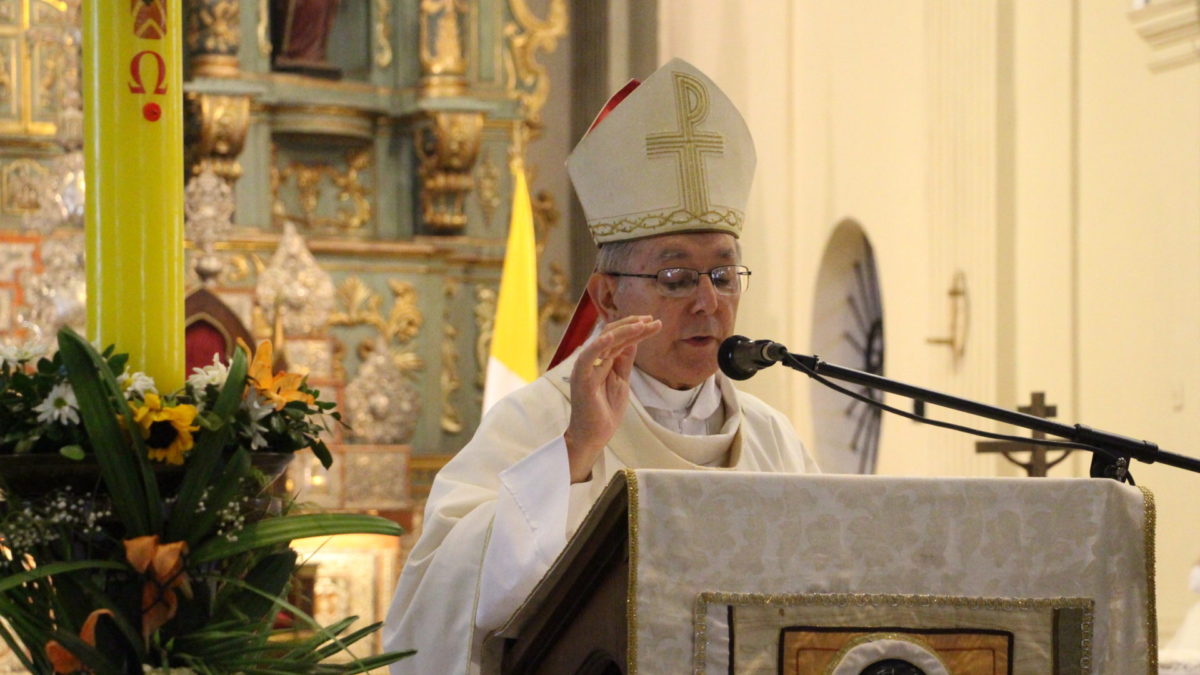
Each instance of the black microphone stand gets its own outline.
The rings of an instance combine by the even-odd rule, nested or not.
[[[818,375],[840,380],[917,400],[1067,439],[1094,452],[1090,475],[1125,481],[1129,478],[1128,465],[1131,458],[1147,463],[1158,462],[1200,474],[1200,459],[1161,450],[1156,444],[1092,428],[1082,424],[1070,425],[937,392],[876,375],[824,362],[817,356],[802,355],[788,352],[788,357],[780,361],[787,366],[813,377]]]

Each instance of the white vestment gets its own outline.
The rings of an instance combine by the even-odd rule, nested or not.
[[[681,435],[654,421],[638,398],[655,399],[656,389],[635,381],[625,418],[596,463],[590,481],[572,485],[563,435],[570,415],[569,378],[575,357],[571,357],[529,385],[500,401],[484,416],[474,437],[436,476],[426,508],[422,533],[405,565],[382,633],[385,650],[417,649],[417,654],[390,667],[393,675],[412,673],[478,674],[482,639],[511,615],[553,563],[613,474],[625,468],[722,470],[707,466],[729,466],[734,470],[800,473],[817,471],[787,418],[755,397],[735,390],[728,378],[718,373],[688,403],[693,410],[711,405],[718,394],[723,419],[718,432],[705,435]],[[705,420],[688,420],[686,414],[669,424],[689,434],[704,433]],[[671,411],[655,411],[654,417],[672,416]]]

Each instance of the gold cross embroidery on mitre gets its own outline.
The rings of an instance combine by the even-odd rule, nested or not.
[[[700,80],[687,74],[676,72],[674,76],[674,95],[679,131],[650,133],[646,138],[647,157],[674,155],[679,158],[678,171],[680,191],[685,209],[697,216],[709,212],[708,185],[703,154],[719,155],[723,153],[724,141],[721,133],[698,130],[698,126],[705,120],[709,111],[709,94]]]

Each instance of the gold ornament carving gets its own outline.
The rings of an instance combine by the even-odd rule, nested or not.
[[[56,118],[66,89],[71,80],[70,69],[77,68],[79,44],[78,0],[19,0],[5,3],[12,15],[0,35],[0,101],[8,112],[0,122],[1,134],[47,137],[57,134]]]
[[[332,229],[345,232],[362,230],[371,220],[373,211],[371,190],[362,183],[363,174],[368,172],[374,162],[370,147],[347,151],[345,156],[346,166],[344,172],[324,163],[311,164],[294,161],[281,169],[274,160],[278,153],[273,145],[270,185],[272,193],[272,214],[274,222],[293,221],[304,223],[309,230]],[[337,209],[333,217],[322,216],[317,213],[322,203],[322,188],[327,185],[337,190],[336,198],[339,203],[348,203],[348,208]],[[295,185],[298,203],[302,214],[290,214],[281,196],[282,187],[290,181]]]
[[[419,162],[418,172],[422,183],[420,192],[423,222],[428,229],[440,234],[457,234],[466,226],[467,219],[464,209],[465,198],[474,185],[471,174],[481,143],[484,117],[482,113],[436,112],[429,115],[429,123],[416,131],[415,146]]]
[[[562,324],[570,318],[574,307],[568,299],[569,290],[567,277],[563,266],[557,262],[550,262],[549,267],[549,279],[538,274],[538,287],[541,300],[538,316],[538,334],[539,354],[546,354],[549,346],[548,333],[550,323]],[[546,242],[551,230],[558,226],[560,217],[553,195],[545,190],[539,190],[531,201],[532,214],[535,230],[535,248],[537,259],[541,260],[546,247]]]
[[[419,37],[420,59],[422,69],[421,94],[432,97],[461,95],[466,90],[466,59],[464,55],[461,33],[462,18],[468,11],[466,0],[420,0],[420,26]]]
[[[423,317],[418,306],[418,295],[412,283],[392,279],[387,281],[393,296],[393,306],[385,319],[381,310],[382,298],[358,277],[352,276],[343,281],[336,292],[338,303],[343,309],[332,314],[329,319],[329,324],[346,326],[367,325],[375,327],[385,343],[395,342],[401,344],[408,343],[418,335],[423,322]]]
[[[53,115],[58,103],[56,95],[60,90],[60,80],[59,75],[64,69],[66,57],[65,51],[60,43],[60,39],[53,35],[39,35],[34,38],[40,45],[40,70],[34,114],[39,117]]]
[[[34,160],[25,158],[15,160],[2,168],[2,187],[0,187],[0,202],[5,213],[23,215],[36,213],[40,208],[39,185],[47,179],[48,175],[47,169]]]
[[[541,127],[541,111],[548,98],[550,83],[546,66],[537,61],[538,52],[552,53],[556,49],[558,40],[566,34],[568,23],[568,8],[565,0],[550,0],[545,20],[537,17],[530,8],[526,0],[508,0],[514,22],[506,25],[504,30],[509,46],[506,62],[509,95],[519,100],[523,116],[530,125],[536,128]]]
[[[11,70],[9,63],[12,60],[9,52],[0,47],[0,103],[6,104],[13,98],[13,82],[10,74]]]
[[[457,344],[458,330],[453,323],[450,310],[453,306],[460,289],[460,283],[453,279],[446,279],[444,288],[445,300],[443,315],[443,338],[441,348],[442,367],[440,379],[442,402],[441,429],[448,434],[459,434],[464,428],[461,416],[453,402],[453,394],[462,387],[458,369],[459,356]]]
[[[245,96],[234,96],[199,94],[193,92],[186,95],[188,110],[188,148],[191,174],[198,175],[207,169],[233,185],[242,174],[242,168],[237,159],[243,149],[250,122],[250,98]]]
[[[374,0],[375,12],[374,26],[375,44],[374,56],[376,65],[380,68],[387,68],[393,62],[393,49],[391,44],[392,32],[392,0]]]
[[[551,262],[549,266],[549,280],[543,282],[540,274],[538,283],[539,291],[543,298],[538,315],[538,330],[539,354],[547,354],[550,347],[548,336],[550,324],[560,325],[570,319],[573,311],[573,306],[568,299],[569,288],[567,277],[562,265],[556,262]]]
[[[494,333],[494,322],[497,305],[497,293],[495,289],[480,285],[476,290],[476,304],[474,310],[477,335],[475,344],[476,372],[475,386],[481,393],[484,388],[491,341]]]
[[[238,2],[234,0],[193,0],[185,40],[190,51],[192,72],[195,77],[237,77],[239,70],[237,53],[240,42],[240,11]]]
[[[259,54],[264,57],[269,58],[274,50],[270,39],[269,24],[269,9],[268,0],[258,0],[257,13],[256,38]]]
[[[500,173],[499,167],[492,161],[489,150],[485,147],[476,173],[477,191],[480,206],[484,216],[484,223],[488,228],[492,227],[494,214],[502,201],[499,191]]]

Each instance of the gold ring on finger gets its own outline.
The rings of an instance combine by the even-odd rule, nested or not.
[[[592,363],[593,367],[598,367],[602,366],[604,362],[604,358],[595,358]]]

